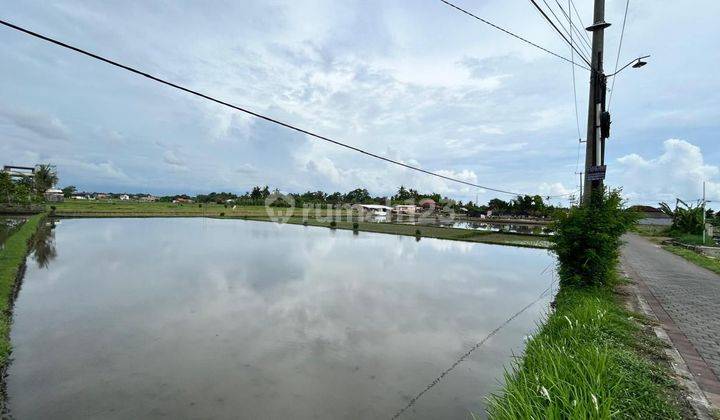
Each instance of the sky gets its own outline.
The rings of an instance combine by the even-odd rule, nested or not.
[[[531,194],[552,195],[575,192],[584,161],[584,144],[579,152],[571,65],[468,17],[437,0],[276,0],[220,2],[140,1],[37,1],[3,2],[0,18],[263,114],[423,169],[490,187]],[[341,191],[365,187],[374,195],[393,194],[399,185],[472,201],[508,196],[447,181],[384,163],[214,104],[0,26],[0,163],[25,165],[55,163],[62,186],[75,185],[81,190],[168,194],[219,191],[244,192],[257,184],[292,193],[310,190]],[[619,64],[650,53],[648,66],[623,71],[617,79],[611,105],[613,125],[607,144],[608,185],[621,188],[631,204],[699,198],[706,180],[708,198],[720,201],[720,150],[715,146],[720,125],[720,80],[713,70],[720,62],[719,31],[720,1],[702,0],[689,3],[660,0],[631,0]],[[458,5],[566,57],[570,50],[527,0],[457,0]],[[605,70],[614,69],[626,0],[607,0]],[[589,72],[575,70],[581,137],[585,136]],[[585,24],[592,22],[592,1],[574,0]]]

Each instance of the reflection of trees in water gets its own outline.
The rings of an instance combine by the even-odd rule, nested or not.
[[[31,245],[33,252],[33,257],[40,268],[47,268],[49,264],[57,255],[56,248],[54,242],[54,234],[55,222],[51,220],[51,221],[42,224],[38,229],[31,241]]]

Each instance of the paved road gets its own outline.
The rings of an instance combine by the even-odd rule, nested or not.
[[[720,374],[720,276],[687,261],[636,235],[625,235],[626,244],[622,250],[623,265],[632,277],[640,277],[662,308],[658,308],[663,314],[654,309],[661,321],[665,314],[672,320],[670,328],[676,330],[680,344],[670,333],[673,342],[690,365],[693,353],[698,354],[715,374],[713,379],[716,385]],[[681,341],[690,342],[697,352],[683,351]],[[688,339],[683,340],[682,334]]]

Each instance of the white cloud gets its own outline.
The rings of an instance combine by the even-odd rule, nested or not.
[[[179,157],[177,155],[174,151],[170,150],[166,150],[163,154],[163,161],[167,164],[178,169],[182,169],[186,168],[185,161]]]
[[[161,10],[142,2],[126,8],[117,3],[68,0],[49,9],[43,1],[9,2],[3,11],[8,19],[32,24],[70,43],[82,39],[85,47],[224,100],[353,145],[434,171],[445,171],[489,186],[526,193],[560,194],[575,186],[576,134],[570,65],[495,30],[438,2],[417,8],[413,1],[373,2],[316,0],[307,2],[252,0],[215,9],[192,3]],[[160,193],[185,189],[190,193],[220,189],[244,192],[256,182],[287,190],[368,188],[374,195],[392,193],[398,185],[475,199],[477,190],[388,165],[289,131],[171,89],[27,39],[11,31],[0,31],[0,87],[5,105],[0,111],[0,154],[7,161],[33,164],[32,159],[57,163],[65,183],[106,186],[87,177],[88,171],[61,168],[62,161],[103,162],[112,156],[112,168],[133,176],[117,182]],[[679,2],[653,8],[650,0],[640,0],[631,7],[623,55],[653,54],[650,64],[641,70],[625,70],[613,96],[613,137],[608,157],[621,156],[628,170],[638,170],[621,181],[641,193],[637,180],[645,168],[664,164],[647,156],[649,145],[659,132],[693,140],[711,162],[719,157],[714,148],[720,117],[720,96],[707,93],[720,90],[720,80],[708,71],[720,57],[713,43],[720,33],[713,20],[720,10],[720,1],[698,0],[692,9]],[[524,36],[565,55],[565,47],[527,5],[460,0],[465,6],[500,23],[512,23]],[[674,182],[683,191],[711,172],[686,150],[686,161],[679,162],[691,175],[677,176]],[[581,127],[587,98],[588,73],[577,71],[577,90]],[[624,3],[608,2],[607,21],[622,20]],[[616,49],[619,24],[606,31],[607,48]],[[590,20],[590,7],[579,5],[580,13]],[[664,87],[661,95],[646,95],[657,85]],[[665,31],[668,19],[673,21],[678,31]],[[152,139],[168,139],[158,150]],[[667,174],[652,171],[656,179]],[[481,200],[496,196],[489,191]]]
[[[635,153],[626,155],[617,159],[618,168],[612,172],[617,175],[612,179],[614,185],[622,185],[624,194],[632,201],[647,203],[656,203],[660,201],[673,201],[677,197],[683,199],[694,200],[700,198],[702,193],[702,183],[706,180],[707,195],[711,198],[720,198],[720,182],[712,180],[720,174],[718,166],[707,164],[699,147],[684,140],[676,139],[669,139],[663,142],[663,151],[661,155],[654,158],[645,158]]]
[[[542,182],[538,187],[538,191],[540,195],[545,196],[564,196],[572,193],[576,193],[578,190],[566,188],[563,184],[559,182],[553,183],[548,183]]]
[[[331,183],[335,185],[339,184],[342,180],[343,177],[340,172],[336,167],[334,163],[330,159],[325,157],[314,159],[309,160],[306,165],[307,170],[311,172],[316,173],[325,178]]]
[[[8,106],[0,106],[0,121],[4,121],[15,126],[29,131],[45,139],[59,139],[66,140],[69,135],[69,130],[61,120],[57,117],[40,112],[32,111],[16,108],[11,108]]]
[[[254,174],[257,172],[257,168],[251,164],[247,163],[246,163],[239,165],[234,171],[238,173],[247,175]]]

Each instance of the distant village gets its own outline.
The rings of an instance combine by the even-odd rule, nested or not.
[[[127,201],[150,202],[157,202],[159,198],[151,194],[138,194],[116,193],[92,192],[76,192],[68,196],[65,195],[62,189],[54,189],[49,189],[44,193],[46,201],[51,202],[60,202],[66,199],[75,200],[87,200],[91,201],[96,200],[112,200]],[[192,200],[187,200],[187,202],[192,202]]]

